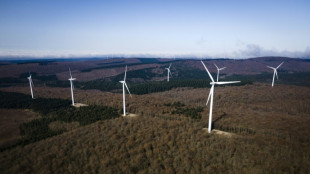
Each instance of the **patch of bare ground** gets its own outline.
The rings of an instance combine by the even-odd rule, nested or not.
[[[219,135],[224,137],[231,138],[236,135],[233,133],[223,131],[214,129],[210,132],[213,134]],[[204,131],[208,133],[208,128],[203,128]]]
[[[22,123],[28,122],[32,120],[40,117],[39,114],[33,112],[29,110],[15,109],[0,109],[0,146],[6,145],[14,143],[17,139],[21,138],[19,127]]]
[[[84,107],[89,106],[87,104],[79,103],[75,103],[74,107],[79,108],[80,107]]]
[[[139,115],[136,114],[130,113],[125,116],[122,117],[137,117]]]

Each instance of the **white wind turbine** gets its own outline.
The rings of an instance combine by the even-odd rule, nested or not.
[[[218,67],[214,62],[214,64],[217,69],[217,83],[218,81],[219,75],[219,71],[225,69],[227,67],[219,68]]]
[[[164,68],[167,69],[167,80],[169,83],[169,74],[172,76],[170,69],[171,65],[171,62],[168,68]]]
[[[275,68],[274,67],[266,66],[269,68],[273,69],[274,71],[272,83],[272,88],[274,86],[274,82],[275,74],[278,80],[277,69],[284,63],[283,61],[280,65]]]
[[[126,112],[125,99],[125,87],[126,87],[128,92],[130,95],[131,98],[131,94],[128,87],[126,83],[126,79],[127,65],[126,66],[125,72],[124,79],[123,81],[119,81],[121,84],[122,82],[123,94],[123,116],[126,116]]]
[[[29,77],[26,78],[29,80],[30,88],[32,99],[34,99],[33,91],[32,86],[34,86],[32,79],[32,75],[30,73],[29,71]]]
[[[212,115],[213,103],[214,89],[214,85],[221,85],[234,83],[238,83],[241,81],[235,81],[219,82],[215,82],[213,78],[205,65],[202,61],[201,62],[206,70],[211,80],[210,84],[212,85],[210,91],[206,105],[208,105],[208,103],[211,97],[210,105],[209,120],[208,130],[209,134],[211,132],[212,120]]]
[[[75,105],[74,100],[73,88],[74,89],[73,81],[77,79],[76,78],[72,78],[72,76],[70,68],[69,67],[70,77],[68,80],[70,81],[71,89],[72,103],[73,107]]]

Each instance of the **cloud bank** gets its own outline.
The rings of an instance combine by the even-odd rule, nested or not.
[[[264,49],[264,48],[258,45],[254,44],[247,44],[246,47],[247,48],[241,49],[232,53],[232,57],[239,58],[259,57],[268,56],[280,56],[284,57],[301,58],[310,58],[310,47],[308,47],[303,51],[290,51],[284,50],[280,51]]]
[[[41,50],[37,51],[27,50],[6,50],[0,49],[0,58],[21,58],[25,57],[30,58],[28,57],[35,58],[66,58],[87,57],[113,58],[116,57],[128,57],[159,58],[175,58],[173,57],[180,58],[232,58],[243,59],[256,57],[275,56],[287,57],[296,58],[305,58],[310,59],[310,49],[309,45],[304,51],[290,51],[284,50],[280,51],[267,49],[255,44],[246,44],[243,48],[236,51],[231,52],[215,53],[217,54],[201,53],[197,54],[197,53],[153,53],[114,53],[92,52],[68,51],[55,51]]]

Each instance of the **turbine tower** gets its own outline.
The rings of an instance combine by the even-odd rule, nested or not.
[[[125,91],[126,93],[125,88],[126,87],[128,92],[130,95],[131,98],[131,94],[128,87],[126,83],[126,79],[127,65],[126,66],[125,72],[124,79],[123,81],[119,81],[121,84],[122,82],[123,94],[123,116],[126,116],[126,112],[125,99]]]
[[[70,77],[68,80],[70,81],[71,89],[72,103],[73,107],[75,105],[74,100],[73,88],[74,89],[73,81],[77,79],[76,78],[72,78],[72,76],[70,68],[69,67]]]
[[[167,69],[167,80],[169,83],[169,74],[172,76],[170,69],[171,65],[171,62],[168,68],[164,68]]]
[[[32,99],[34,99],[33,91],[32,86],[34,86],[32,79],[32,75],[30,73],[29,71],[29,77],[26,78],[29,80],[30,88]]]
[[[238,83],[241,81],[235,81],[219,82],[215,82],[213,78],[205,65],[202,61],[201,62],[206,70],[211,80],[210,84],[212,85],[210,91],[206,105],[208,105],[208,103],[211,97],[210,106],[209,119],[208,130],[209,134],[211,132],[212,120],[212,114],[213,104],[214,88],[215,85],[221,85],[234,83]]]
[[[217,83],[218,81],[219,75],[219,71],[225,69],[227,67],[219,68],[218,67],[214,62],[214,64],[217,69]]]
[[[274,71],[272,83],[272,88],[274,86],[274,82],[275,76],[275,74],[278,80],[277,69],[284,63],[283,61],[280,65],[275,68],[274,67],[266,66],[269,68],[273,69]]]

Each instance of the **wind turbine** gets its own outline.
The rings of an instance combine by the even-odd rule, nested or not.
[[[172,76],[170,69],[171,65],[171,62],[168,68],[164,68],[167,69],[167,74],[168,72],[167,76],[167,80],[169,83],[169,74]]]
[[[29,80],[30,88],[32,99],[34,99],[33,91],[32,86],[34,86],[32,79],[32,75],[30,73],[29,71],[29,77],[26,78]]]
[[[70,68],[69,67],[70,77],[68,80],[70,81],[71,89],[72,103],[73,107],[75,105],[74,100],[73,90],[74,88],[73,81],[77,79],[76,78],[72,78],[72,76]]]
[[[123,81],[119,81],[121,84],[122,82],[123,94],[123,116],[126,116],[126,112],[125,99],[125,87],[126,87],[128,92],[130,95],[130,97],[132,97],[128,87],[126,83],[126,79],[127,65],[126,66],[125,72],[124,79]]]
[[[266,66],[269,68],[273,69],[274,71],[272,83],[272,88],[274,86],[274,82],[275,74],[278,80],[277,69],[284,63],[283,61],[280,65],[275,68],[274,67]]]
[[[219,71],[225,69],[227,67],[219,68],[218,67],[214,62],[215,67],[216,65],[217,71],[217,83],[218,81],[219,75]]]
[[[214,88],[215,85],[221,85],[234,83],[238,83],[241,81],[235,81],[219,82],[215,82],[213,78],[205,65],[202,61],[201,62],[206,70],[211,80],[210,84],[212,85],[210,91],[206,105],[208,105],[208,103],[211,97],[210,105],[209,120],[208,130],[209,134],[211,132],[212,120],[212,114],[213,104]]]

